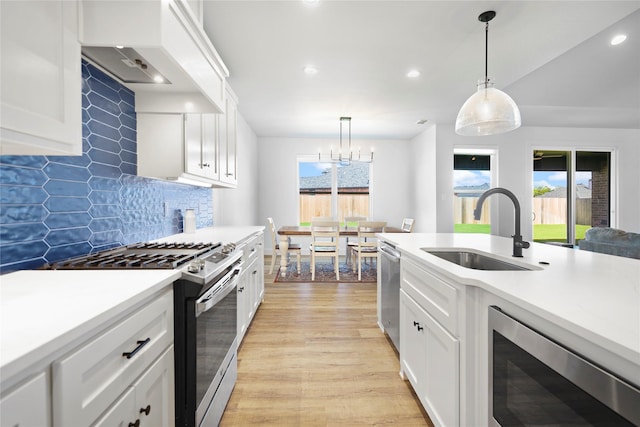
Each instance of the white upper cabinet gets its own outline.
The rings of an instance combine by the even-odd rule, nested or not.
[[[220,151],[220,181],[232,185],[237,185],[237,104],[234,96],[229,93],[226,100],[226,114],[218,116],[218,136]]]
[[[136,111],[143,113],[185,113],[189,112],[212,113],[223,113],[225,109],[225,80],[228,76],[228,70],[202,28],[202,2],[181,0],[132,0],[124,1],[102,0],[93,0],[81,2],[81,22],[80,41],[83,46],[83,53],[93,62],[115,75],[136,93]],[[156,70],[164,79],[163,84],[152,81],[144,82],[134,79],[127,81],[118,75],[119,60],[116,46],[126,47],[130,60],[151,66],[142,71]],[[91,51],[92,47],[109,47],[104,55]]]
[[[0,155],[82,155],[82,128],[81,91],[82,85],[80,44],[78,40],[78,1],[0,1],[1,74],[1,98]]]

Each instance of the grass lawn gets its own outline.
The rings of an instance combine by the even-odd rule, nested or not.
[[[562,242],[566,242],[566,225],[562,224],[534,224],[534,240],[540,242],[555,241]],[[490,224],[454,224],[454,232],[459,233],[473,233],[490,234]],[[584,239],[584,233],[592,226],[586,225],[576,225],[576,241]]]

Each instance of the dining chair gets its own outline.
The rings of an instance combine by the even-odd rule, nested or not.
[[[316,257],[329,257],[333,258],[334,269],[336,274],[336,280],[339,280],[339,221],[312,221],[311,228],[311,233],[312,241],[310,245],[311,261],[311,266],[312,280],[315,280],[316,261]]]
[[[404,218],[402,223],[401,228],[403,232],[412,232],[414,225],[414,219],[412,218]]]
[[[299,244],[293,244],[289,243],[288,247],[287,254],[282,254],[281,252],[276,233],[276,228],[273,220],[271,217],[267,218],[270,227],[272,238],[272,251],[271,264],[269,274],[273,274],[273,269],[278,255],[288,257],[289,254],[295,254],[297,258],[297,270],[299,275],[301,272],[301,248]]]
[[[357,245],[350,248],[357,263],[358,276],[358,280],[361,280],[362,270],[362,262],[363,258],[378,258],[378,253],[376,233],[383,233],[386,226],[386,221],[362,221],[358,223],[357,232]],[[352,266],[354,273],[356,270],[356,265],[355,262]]]
[[[349,223],[356,223],[356,228],[358,222],[367,220],[367,216],[346,216],[344,219],[344,228],[347,230]],[[345,253],[346,263],[350,265],[351,261],[350,255],[351,253],[350,247],[358,244],[353,241],[349,242],[349,237],[346,237],[346,242]]]

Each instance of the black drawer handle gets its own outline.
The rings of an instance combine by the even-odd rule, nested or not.
[[[416,326],[418,331],[422,331],[423,329],[423,327],[421,327],[419,322],[415,321],[414,320],[413,325]]]
[[[140,419],[137,419],[136,421],[132,423],[131,421],[128,425],[128,427],[139,427],[140,425]]]
[[[149,415],[151,408],[148,404],[146,408],[142,408],[140,409],[140,413],[144,413],[147,417]]]
[[[145,339],[147,340],[142,341],[138,340],[137,342],[137,346],[132,352],[128,352],[122,353],[122,356],[127,357],[125,358],[130,359],[147,344],[150,342],[150,338]]]

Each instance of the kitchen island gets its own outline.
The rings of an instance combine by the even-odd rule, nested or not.
[[[488,418],[488,374],[489,356],[488,307],[497,306],[543,334],[567,347],[637,387],[640,383],[640,261],[536,243],[523,251],[523,258],[512,258],[512,240],[496,236],[469,234],[413,234],[380,234],[381,240],[393,244],[402,254],[402,286],[409,296],[433,308],[433,317],[451,339],[451,357],[459,357],[459,364],[451,368],[459,378],[450,378],[456,385],[449,395],[459,399],[447,415],[429,413],[435,419],[441,415],[452,424],[469,425],[485,425]],[[426,252],[422,248],[433,250],[468,249],[528,268],[532,271],[488,271],[465,268]],[[412,283],[424,280],[435,284],[430,295],[412,287]],[[412,374],[403,360],[403,349],[409,349],[401,343],[400,356],[402,375]],[[428,407],[431,403],[426,400],[423,404]]]

